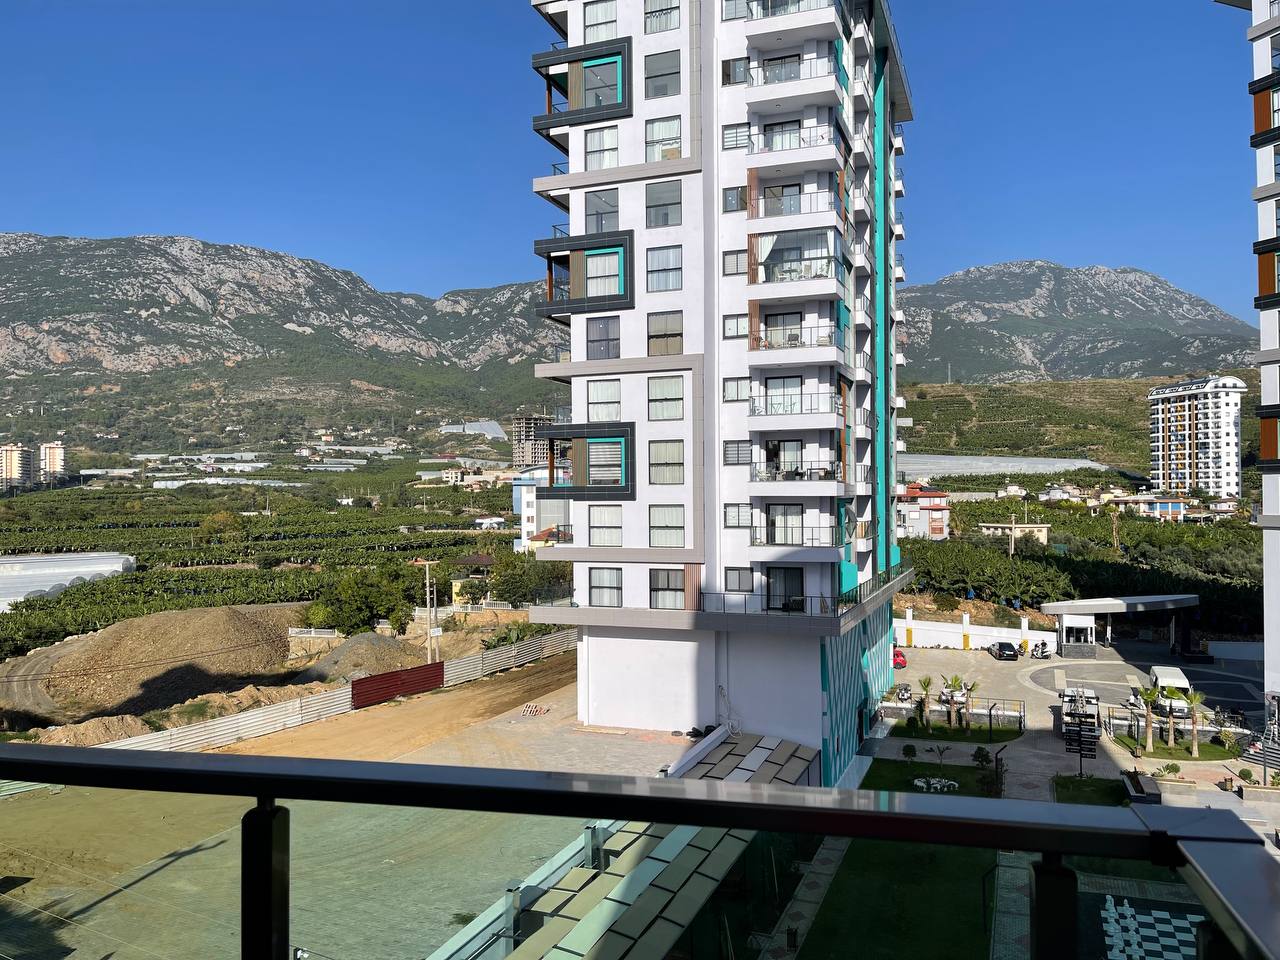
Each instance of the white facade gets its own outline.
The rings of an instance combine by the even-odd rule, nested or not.
[[[1257,305],[1260,329],[1261,403],[1259,409],[1261,432],[1259,465],[1263,475],[1263,504],[1259,523],[1264,529],[1264,630],[1265,652],[1264,682],[1267,693],[1280,693],[1280,449],[1280,274],[1278,252],[1280,248],[1280,111],[1280,7],[1270,0],[1220,0],[1224,3],[1251,12],[1247,36],[1252,46],[1252,78],[1248,91],[1253,100],[1253,125],[1250,145],[1255,149],[1256,185],[1253,195],[1257,208],[1258,240],[1253,249],[1259,260]]]
[[[1241,408],[1246,386],[1238,377],[1214,375],[1154,389],[1148,393],[1151,458],[1151,483],[1156,490],[1176,492],[1203,490],[1217,497],[1238,497],[1242,489]]]
[[[546,110],[533,125],[565,158],[533,186],[568,221],[534,246],[547,263],[548,303],[538,311],[570,329],[569,358],[539,367],[537,375],[569,384],[572,422],[546,426],[551,459],[569,464],[565,476],[538,491],[536,528],[564,530],[539,556],[574,562],[573,606],[534,611],[534,619],[580,624],[579,717],[596,725],[674,730],[723,722],[822,748],[828,780],[844,778],[878,688],[888,682],[892,632],[887,605],[901,578],[894,511],[896,427],[897,200],[905,192],[895,163],[911,104],[885,5],[839,0],[648,0],[532,0],[563,43],[533,58],[546,83]]]
[[[66,476],[65,449],[61,441],[56,442],[42,443],[39,447],[39,476],[40,482],[54,482]]]

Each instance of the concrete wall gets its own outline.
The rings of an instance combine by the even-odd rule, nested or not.
[[[818,637],[781,639],[765,634],[732,633],[727,635],[719,649],[723,662],[720,673],[728,682],[721,681],[727,695],[727,716],[739,729],[752,733],[763,732],[817,748],[822,746],[821,702],[822,698]],[[719,709],[726,710],[723,696]]]
[[[702,631],[636,631],[591,627],[583,629],[582,641],[578,646],[578,718],[589,725],[672,731],[711,724],[716,720],[715,653],[712,635]]]
[[[922,620],[913,618],[894,619],[895,642],[900,646],[908,647],[955,649],[966,649],[965,636],[968,635],[968,650],[985,650],[994,642],[1007,641],[1019,645],[1024,638],[1032,646],[1041,642],[1048,642],[1050,651],[1057,651],[1057,636],[1055,632],[1030,629],[1026,618],[1022,618],[1022,629],[1013,629],[984,626],[967,623],[952,623]],[[908,627],[912,628],[908,642]]]

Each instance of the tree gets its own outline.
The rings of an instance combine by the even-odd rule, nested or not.
[[[203,541],[208,541],[212,539],[227,540],[238,539],[243,533],[243,522],[241,517],[236,513],[226,510],[221,510],[208,515],[200,524],[199,530]]]
[[[921,721],[922,725],[927,732],[930,728],[930,720],[929,697],[932,684],[932,678],[927,675],[921,678],[919,682],[922,695],[919,702],[921,713]]]
[[[1190,755],[1192,759],[1198,759],[1199,709],[1204,702],[1205,694],[1200,691],[1189,691],[1186,695],[1186,700],[1190,710],[1191,732],[1191,750]]]
[[[963,688],[966,694],[965,702],[962,707],[963,713],[963,721],[966,731],[971,730],[971,715],[970,711],[972,704],[973,695],[979,686],[979,681],[974,681],[967,683],[963,683]]]
[[[917,757],[917,748],[912,744],[905,744],[902,749],[902,755],[905,761],[909,764],[913,764]]]
[[[946,753],[952,749],[950,746],[934,745],[925,748],[927,753],[936,755],[941,770],[943,766],[943,759]]]
[[[957,674],[950,677],[942,676],[942,688],[946,696],[946,702],[948,714],[948,727],[954,727],[959,704],[957,695],[964,689],[964,679]]]
[[[1165,696],[1169,701],[1168,722],[1168,734],[1167,745],[1171,750],[1175,745],[1175,740],[1176,726],[1172,702],[1177,697],[1177,692],[1171,689],[1166,689]]]
[[[1146,751],[1149,755],[1154,752],[1153,736],[1154,732],[1154,706],[1159,697],[1159,690],[1153,687],[1144,689],[1138,693],[1145,707]]]
[[[979,746],[975,750],[972,756],[974,763],[981,769],[985,770],[992,762],[992,757],[989,751],[983,746]]]

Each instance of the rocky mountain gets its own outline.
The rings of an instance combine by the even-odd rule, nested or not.
[[[355,274],[314,261],[246,246],[213,244],[181,237],[134,237],[104,240],[0,233],[0,370],[10,374],[87,371],[128,375],[213,363],[229,366],[265,359],[359,356],[479,370],[496,361],[503,365],[549,356],[563,341],[562,329],[532,315],[536,284],[513,284],[486,290],[459,290],[435,299],[419,295],[379,292]]]
[[[1258,347],[1256,329],[1202,299],[1177,288],[1156,275],[1132,268],[1067,267],[1041,259],[970,268],[927,285],[904,288],[898,298],[905,317],[905,353],[910,363],[905,374],[914,382],[945,382],[949,374],[957,382],[986,383],[1179,375],[1191,371],[1248,366]]]

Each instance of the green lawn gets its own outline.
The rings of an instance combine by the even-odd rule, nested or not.
[[[1021,731],[1016,727],[995,726],[988,740],[988,728],[986,724],[974,724],[969,732],[959,726],[949,727],[944,724],[934,723],[927,729],[917,726],[909,726],[906,721],[900,720],[895,722],[890,731],[890,736],[915,739],[962,743],[981,745],[989,743],[1003,743],[1016,739],[1022,735]]]
[[[1075,775],[1056,775],[1053,780],[1054,794],[1057,802],[1063,803],[1108,806],[1122,806],[1128,803],[1128,795],[1122,780],[1089,776],[1082,779]]]
[[[843,960],[848,957],[871,958],[926,957],[942,951],[949,957],[987,957],[990,947],[983,915],[983,888],[988,888],[988,912],[992,907],[990,881],[983,880],[995,864],[995,851],[875,840],[853,840],[801,950],[798,960]],[[876,760],[871,771],[884,762]]]
[[[1142,744],[1145,756],[1153,758],[1180,762],[1217,761],[1236,759],[1238,754],[1210,741],[1207,736],[1202,736],[1199,743],[1199,757],[1193,759],[1190,754],[1190,739],[1186,738],[1177,741],[1171,750],[1158,736],[1154,742],[1154,752],[1145,753],[1145,737]],[[1114,741],[1132,752],[1135,747],[1135,740],[1127,735],[1117,735]]]
[[[913,784],[914,779],[927,776],[938,776],[954,781],[959,785],[956,794],[970,796],[983,796],[978,784],[979,768],[963,761],[970,760],[969,753],[956,746],[946,755],[941,770],[934,757],[924,754],[914,762],[880,759],[874,760],[861,784],[860,789],[918,793]]]

